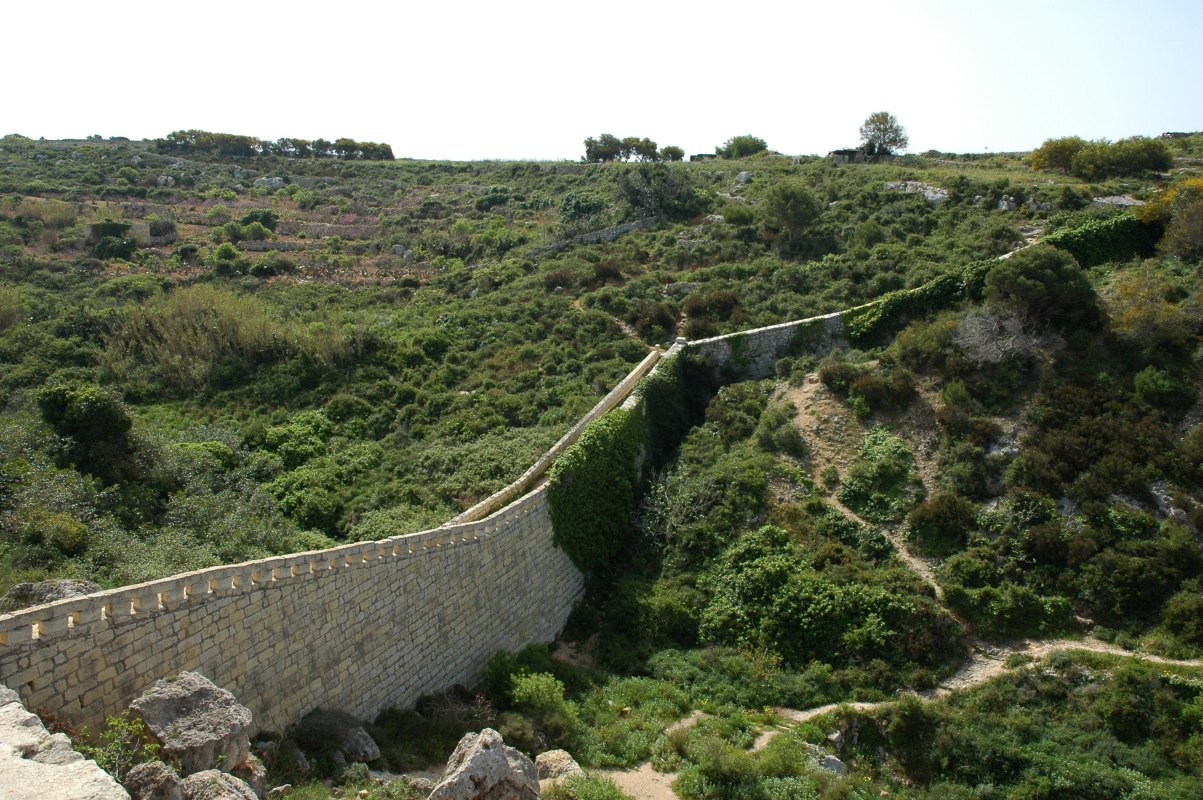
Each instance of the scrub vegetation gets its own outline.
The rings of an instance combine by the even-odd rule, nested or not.
[[[770,378],[701,390],[641,431],[616,411],[582,441],[626,455],[648,436],[655,458],[641,486],[623,484],[613,509],[604,490],[557,510],[557,534],[591,574],[590,591],[564,633],[577,652],[571,663],[542,645],[496,656],[480,686],[386,713],[374,724],[386,768],[411,769],[444,759],[462,732],[490,724],[523,751],[565,747],[588,768],[654,767],[673,774],[681,798],[993,797],[1185,798],[1203,786],[1200,672],[1186,663],[1203,656],[1203,455],[1200,135],[1109,143],[1051,140],[1033,154],[921,154],[842,164],[728,144],[727,158],[679,164],[647,142],[641,163],[596,157],[580,164],[387,160],[382,144],[290,142],[234,154],[240,138],[187,130],[157,142],[0,140],[0,588],[37,578],[89,578],[109,587],[210,565],[435,527],[514,479],[649,352],[680,334],[694,339],[884,301],[847,318],[852,351],[781,359]],[[1013,637],[1076,639],[1095,650],[1025,656]],[[596,776],[558,789],[563,797],[618,797]],[[648,225],[613,238],[582,235],[648,217]],[[998,652],[996,672],[964,680],[962,670]],[[815,766],[822,755],[839,756],[847,776]],[[603,543],[576,516],[605,519]],[[1136,660],[1123,649],[1182,663]],[[820,715],[797,712],[852,701]]]

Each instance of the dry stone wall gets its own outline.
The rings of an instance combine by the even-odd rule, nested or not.
[[[775,362],[784,356],[804,353],[821,354],[835,348],[848,346],[844,328],[843,311],[691,342],[687,343],[686,352],[704,357],[721,381],[737,379],[760,379],[772,375]]]
[[[94,729],[162,677],[185,670],[197,671],[231,692],[253,711],[257,728],[280,730],[317,706],[340,708],[369,719],[386,707],[409,705],[423,694],[475,680],[493,653],[555,638],[583,590],[583,578],[563,552],[554,546],[545,490],[540,488],[483,520],[410,535],[210,569],[45,605],[0,617],[0,679],[19,692],[27,707],[46,707]]]

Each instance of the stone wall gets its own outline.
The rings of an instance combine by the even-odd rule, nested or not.
[[[844,311],[690,342],[686,346],[686,353],[702,356],[714,371],[719,382],[749,379],[761,379],[772,375],[775,362],[785,356],[809,353],[819,355],[838,347],[847,348],[843,317]]]
[[[281,730],[316,706],[336,707],[369,719],[386,707],[411,705],[420,695],[475,680],[493,653],[556,637],[583,590],[583,578],[563,552],[554,546],[545,493],[542,487],[483,520],[383,540],[214,568],[49,604],[0,617],[0,678],[19,693],[27,706],[50,709],[94,730],[163,676],[185,670],[198,671],[230,691],[254,712],[258,728]]]
[[[527,491],[544,475],[555,459],[577,440],[586,426],[626,400],[643,377],[651,372],[661,357],[661,351],[654,350],[591,410],[583,417],[548,451],[516,480],[508,486],[464,512],[452,520],[452,524],[476,520],[482,518],[500,506]]]
[[[583,576],[554,542],[545,486],[537,486],[545,471],[587,425],[621,403],[647,414],[635,387],[663,358],[657,350],[650,355],[517,481],[440,528],[425,532],[209,569],[0,615],[0,679],[17,691],[28,707],[46,707],[94,730],[162,676],[186,670],[197,671],[231,691],[255,713],[258,728],[281,730],[318,705],[340,708],[368,719],[389,706],[408,706],[424,694],[475,681],[493,653],[555,638],[583,591]],[[721,381],[768,376],[781,356],[845,346],[843,320],[838,313],[673,346],[668,355],[684,352],[703,356]]]

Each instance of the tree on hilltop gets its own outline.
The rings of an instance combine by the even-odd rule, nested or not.
[[[909,141],[904,128],[892,114],[880,110],[870,115],[860,127],[860,137],[866,154],[871,157],[878,157],[884,155],[892,155],[907,148]]]
[[[741,135],[730,138],[724,145],[716,147],[716,154],[726,158],[742,158],[766,151],[768,147],[764,139],[750,135]]]

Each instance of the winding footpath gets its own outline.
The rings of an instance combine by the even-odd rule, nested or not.
[[[1012,655],[1024,655],[1038,661],[1058,651],[1079,650],[1140,659],[1153,663],[1171,666],[1203,667],[1203,659],[1173,659],[1131,651],[1087,636],[1082,639],[1021,640],[1004,644],[974,643],[973,655],[959,671],[935,688],[919,694],[928,698],[943,697],[984,683],[1015,669],[1006,665]],[[657,772],[648,761],[637,767],[627,770],[602,770],[621,790],[635,800],[678,800],[671,786],[678,774]],[[754,753],[763,749],[778,735],[793,726],[820,718],[843,707],[864,712],[878,711],[892,706],[897,700],[833,703],[807,709],[774,708],[773,712],[779,721],[778,725],[761,733],[751,748]],[[687,729],[703,717],[702,713],[696,711],[666,729],[666,733],[675,730]]]

